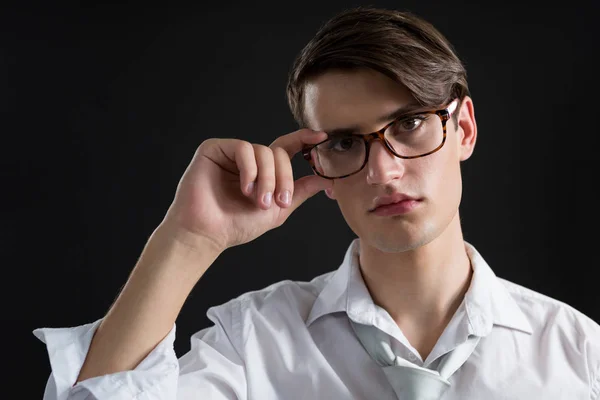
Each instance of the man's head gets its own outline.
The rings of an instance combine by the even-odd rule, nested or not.
[[[446,140],[439,150],[424,157],[408,159],[396,157],[380,141],[372,142],[365,167],[353,175],[335,180],[327,195],[336,200],[349,226],[364,242],[383,251],[404,251],[424,245],[440,235],[457,215],[462,191],[460,162],[470,157],[474,147],[477,130],[464,67],[448,42],[432,25],[411,14],[370,8],[357,8],[339,14],[327,22],[307,45],[296,60],[290,74],[287,91],[291,111],[300,126],[327,132],[353,127],[357,134],[366,134],[379,130],[390,122],[381,119],[404,107],[412,106],[419,110],[443,109],[458,98],[457,108],[448,122]],[[421,199],[415,209],[403,215],[381,217],[370,211],[377,199],[399,192]]]

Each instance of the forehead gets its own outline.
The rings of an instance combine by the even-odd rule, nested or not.
[[[312,129],[325,131],[352,126],[369,130],[373,128],[381,117],[392,113],[402,107],[415,102],[414,98],[409,90],[403,85],[378,72],[368,69],[347,70],[337,70],[329,71],[314,78],[307,82],[305,87],[304,106],[305,117],[308,127]]]

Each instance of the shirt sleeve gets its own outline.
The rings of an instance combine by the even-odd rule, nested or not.
[[[45,389],[43,400],[132,400],[190,400],[213,399],[217,400],[246,399],[246,377],[244,364],[234,343],[240,343],[238,317],[234,312],[238,307],[233,303],[209,309],[207,316],[215,324],[196,333],[191,337],[191,349],[178,360],[174,350],[175,324],[168,334],[135,369],[91,378],[74,384],[87,354],[92,338],[101,320],[92,323],[70,328],[41,328],[33,331],[34,335],[46,344],[51,370]]]

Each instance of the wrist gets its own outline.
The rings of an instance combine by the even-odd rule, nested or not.
[[[167,242],[187,253],[193,254],[196,253],[205,256],[214,256],[216,259],[226,248],[215,240],[205,235],[193,232],[177,225],[166,219],[159,224],[151,236],[156,237],[156,240]]]
[[[169,224],[161,223],[155,230],[148,241],[134,270],[134,275],[143,277],[147,284],[174,285],[181,285],[178,291],[182,294],[191,289],[222,252],[218,244],[208,238],[187,232]]]

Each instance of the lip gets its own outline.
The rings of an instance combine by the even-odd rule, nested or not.
[[[410,212],[416,208],[420,204],[420,200],[414,199],[406,199],[398,202],[382,205],[378,207],[371,211],[374,214],[378,216],[390,216],[406,214]]]
[[[419,203],[421,199],[399,192],[389,196],[375,197],[374,206],[368,211],[377,215],[386,216],[404,214],[414,209]]]
[[[373,207],[368,211],[373,211],[378,207],[387,205],[400,202],[406,200],[420,200],[415,197],[404,193],[396,192],[391,195],[387,196],[379,196],[374,199]]]

